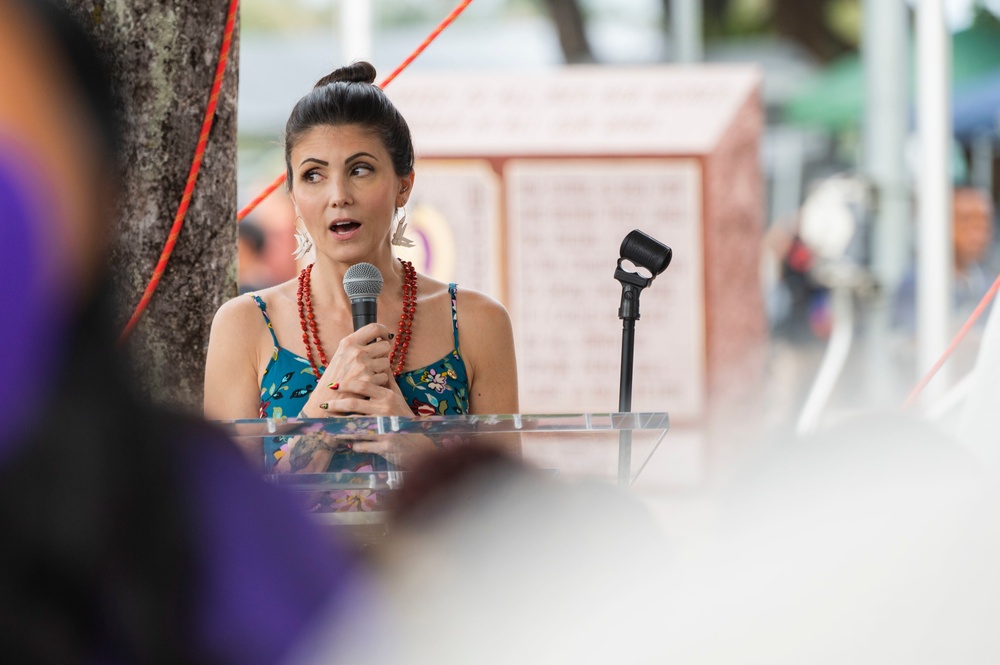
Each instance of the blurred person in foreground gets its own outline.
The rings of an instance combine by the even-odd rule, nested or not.
[[[227,302],[218,311],[213,322],[206,362],[204,412],[207,418],[221,420],[288,417],[321,418],[336,416],[445,416],[518,412],[517,379],[512,327],[505,307],[490,297],[418,274],[412,264],[395,256],[393,247],[411,244],[405,237],[405,207],[415,184],[413,144],[407,122],[375,82],[376,71],[368,62],[355,62],[324,77],[292,108],[284,135],[288,193],[299,219],[302,254],[316,257],[295,279]],[[377,472],[387,468],[377,443],[352,443],[353,449],[318,432],[294,437],[275,436],[264,441],[264,450],[247,450],[251,458],[262,461],[266,472]],[[343,284],[348,269],[363,262],[375,267],[384,282],[377,300],[377,321],[354,330],[351,302]],[[334,496],[326,507],[335,511],[373,510],[379,498],[370,491],[344,491]],[[413,449],[435,450],[428,440],[413,440]]]
[[[0,253],[0,292],[8,317],[0,331],[0,392],[4,406],[0,429],[0,650],[4,662],[60,663],[297,663],[318,637],[311,632],[319,625],[330,640],[362,630],[347,618],[370,602],[362,569],[299,513],[290,499],[264,484],[229,440],[203,422],[161,410],[139,398],[124,358],[116,347],[106,247],[114,213],[119,136],[104,64],[82,31],[60,7],[41,0],[0,2]]]
[[[671,662],[661,642],[661,607],[671,590],[663,585],[664,571],[677,563],[662,526],[644,502],[611,484],[583,478],[559,478],[510,454],[503,442],[480,439],[474,444],[454,446],[415,464],[390,506],[388,536],[376,552],[389,598],[399,644],[407,665],[459,665],[653,663]]]
[[[713,527],[698,556],[670,569],[661,619],[664,648],[677,665],[752,663],[784,664],[935,665],[942,663],[986,664],[1000,661],[1000,565],[1000,507],[996,470],[985,467],[958,442],[919,418],[894,414],[874,414],[849,418],[815,435],[779,441],[744,467],[715,498]]]

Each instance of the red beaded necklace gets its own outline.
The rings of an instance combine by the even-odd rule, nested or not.
[[[393,348],[389,356],[390,368],[394,377],[398,377],[404,366],[412,331],[412,324],[416,309],[417,281],[416,272],[410,262],[399,259],[404,271],[402,294],[402,310]],[[315,346],[321,365],[326,368],[328,360],[321,343],[315,316],[311,302],[311,272],[314,264],[310,264],[301,271],[298,278],[297,300],[299,317],[308,359],[315,376],[319,379],[321,374],[314,359],[313,348]]]

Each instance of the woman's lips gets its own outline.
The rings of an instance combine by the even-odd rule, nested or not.
[[[329,227],[330,231],[339,239],[346,239],[352,237],[361,227],[360,223],[350,220],[343,220],[334,223]]]

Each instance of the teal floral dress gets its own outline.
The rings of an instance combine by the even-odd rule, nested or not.
[[[467,370],[459,348],[456,295],[457,285],[449,284],[454,345],[451,352],[432,364],[402,373],[395,380],[412,412],[418,416],[467,414],[469,409],[469,384]],[[272,355],[263,375],[260,395],[259,418],[297,417],[318,382],[307,359],[293,353],[279,344],[268,315],[264,301],[256,293],[251,293],[265,320],[274,344]],[[381,493],[371,490],[342,490],[324,494],[312,509],[324,512],[376,510]],[[355,453],[345,446],[336,451],[328,467],[327,472],[350,472],[375,473],[391,471],[387,462],[378,455]],[[275,464],[287,454],[289,442],[283,435],[264,439],[265,472],[273,474]]]

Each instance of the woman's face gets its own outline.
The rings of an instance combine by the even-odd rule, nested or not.
[[[395,209],[406,204],[413,181],[413,174],[400,177],[395,174],[391,157],[378,136],[360,125],[324,126],[315,127],[305,132],[291,150],[292,175],[291,194],[296,210],[313,240],[317,253],[344,263],[354,263],[368,258],[380,247],[387,247],[391,223]]]

